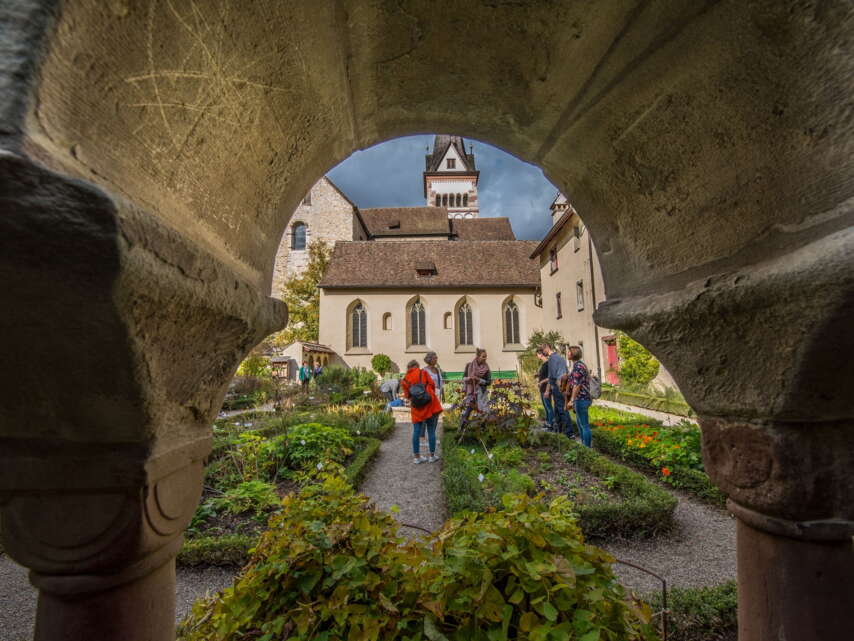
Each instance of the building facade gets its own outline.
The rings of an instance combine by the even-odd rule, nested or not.
[[[604,380],[615,382],[618,362],[614,333],[598,327],[593,321],[593,313],[597,305],[606,298],[601,269],[592,239],[578,214],[563,194],[558,194],[550,206],[552,227],[532,253],[530,258],[538,260],[542,295],[542,329],[546,331],[558,331],[568,343],[582,347],[584,361]]]
[[[479,217],[479,210],[477,188],[479,173],[476,169],[474,155],[471,145],[468,153],[465,149],[465,142],[461,136],[435,135],[432,152],[426,155],[423,177],[424,194],[427,206],[444,207],[448,209],[448,217],[455,219],[470,219]]]
[[[528,257],[537,243],[526,241],[422,241],[402,240],[396,243],[357,242],[336,244],[327,274],[321,282],[320,313],[320,342],[331,347],[351,366],[370,367],[372,356],[380,353],[389,355],[397,371],[403,371],[411,358],[421,362],[428,351],[436,351],[443,370],[459,373],[473,357],[476,347],[486,348],[492,370],[518,370],[518,352],[524,350],[528,335],[541,325],[541,309],[535,304],[539,281],[538,264]]]
[[[275,259],[272,292],[274,296],[280,296],[286,280],[301,273],[306,267],[308,262],[308,246],[312,241],[321,240],[331,245],[340,240],[361,240],[367,238],[367,233],[357,214],[355,206],[334,184],[329,178],[324,176],[313,185],[293,214],[281,240]]]

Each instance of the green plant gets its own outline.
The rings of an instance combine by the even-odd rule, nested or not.
[[[669,626],[669,638],[673,641],[735,641],[737,637],[737,589],[734,580],[716,586],[684,589],[678,588],[670,590],[668,594]],[[661,594],[654,594],[649,597],[650,605],[654,611],[662,608]]]
[[[260,517],[279,504],[279,498],[274,485],[256,479],[243,482],[225,492],[222,497],[217,498],[212,501],[215,509],[236,515],[246,513],[251,513],[256,517]]]
[[[187,538],[177,556],[176,563],[181,566],[213,565],[218,566],[243,566],[249,558],[249,551],[254,545],[257,539],[252,536],[240,534],[236,535],[227,535]]]
[[[252,377],[257,378],[268,377],[272,374],[268,359],[261,354],[253,353],[243,360],[238,368],[237,373],[240,376]]]
[[[284,439],[287,449],[287,460],[290,467],[294,469],[306,469],[314,467],[326,461],[343,462],[352,451],[353,445],[353,438],[348,431],[342,428],[328,426],[317,423],[308,423],[290,427]]]
[[[392,362],[390,357],[385,354],[379,353],[373,356],[371,360],[371,368],[382,377],[383,376],[392,369]]]
[[[322,241],[312,241],[308,248],[308,262],[304,271],[300,274],[292,277],[285,282],[282,298],[288,307],[289,314],[288,327],[269,338],[270,342],[276,345],[287,345],[296,341],[317,341],[319,337],[319,311],[320,289],[317,287],[325,272],[332,254],[332,246]]]
[[[639,389],[644,389],[655,378],[659,370],[659,363],[651,353],[639,343],[623,332],[617,332],[617,346],[620,362],[619,376],[622,385]]]
[[[248,565],[232,588],[195,604],[192,615],[179,626],[179,637],[187,641],[312,640],[437,641],[551,640],[584,641],[651,641],[656,638],[650,621],[651,613],[647,605],[627,597],[611,571],[612,558],[602,551],[583,542],[566,501],[557,500],[547,507],[523,497],[507,497],[502,511],[453,519],[425,543],[401,544],[394,518],[373,508],[342,479],[329,476],[322,485],[305,488],[299,496],[285,498],[282,512],[272,518]]]

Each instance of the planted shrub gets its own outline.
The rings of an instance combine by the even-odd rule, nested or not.
[[[627,597],[611,571],[612,558],[600,549],[584,544],[566,501],[557,500],[547,507],[523,497],[507,497],[503,511],[455,518],[424,544],[416,542],[402,545],[394,518],[377,510],[340,478],[327,477],[322,485],[305,488],[300,495],[285,498],[282,512],[272,518],[249,563],[233,587],[196,604],[191,615],[179,628],[179,637],[187,641],[239,641],[276,639],[342,641],[346,640],[407,641],[425,640],[470,641],[516,640],[650,641],[656,638],[648,606]]]
[[[353,445],[353,438],[347,430],[315,423],[307,423],[290,427],[283,440],[287,448],[287,461],[293,469],[306,469],[326,460],[342,463],[352,451]]]
[[[246,513],[251,513],[257,517],[263,517],[269,509],[278,506],[279,498],[274,485],[257,479],[243,482],[225,492],[222,497],[213,500],[213,508],[235,515]]]

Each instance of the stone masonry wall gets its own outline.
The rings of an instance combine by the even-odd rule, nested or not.
[[[313,241],[322,240],[332,245],[339,240],[355,240],[354,233],[360,226],[354,221],[353,204],[343,196],[328,178],[324,177],[312,186],[310,205],[303,201],[295,210],[283,235],[275,258],[272,291],[273,296],[281,296],[283,286],[287,279],[302,272],[308,264],[308,247]],[[291,250],[291,238],[293,226],[300,222],[306,224],[306,250]]]

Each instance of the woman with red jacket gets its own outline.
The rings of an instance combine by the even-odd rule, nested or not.
[[[401,386],[406,397],[410,399],[411,409],[411,419],[413,426],[413,433],[412,442],[415,464],[426,462],[435,462],[439,460],[435,453],[436,449],[436,431],[439,415],[442,411],[441,403],[437,397],[434,382],[430,374],[420,368],[417,361],[413,360],[407,364],[407,373],[401,380]],[[423,385],[429,397],[429,402],[417,408],[409,391],[417,384]],[[430,458],[420,458],[420,439],[422,432],[426,427],[430,454]]]

